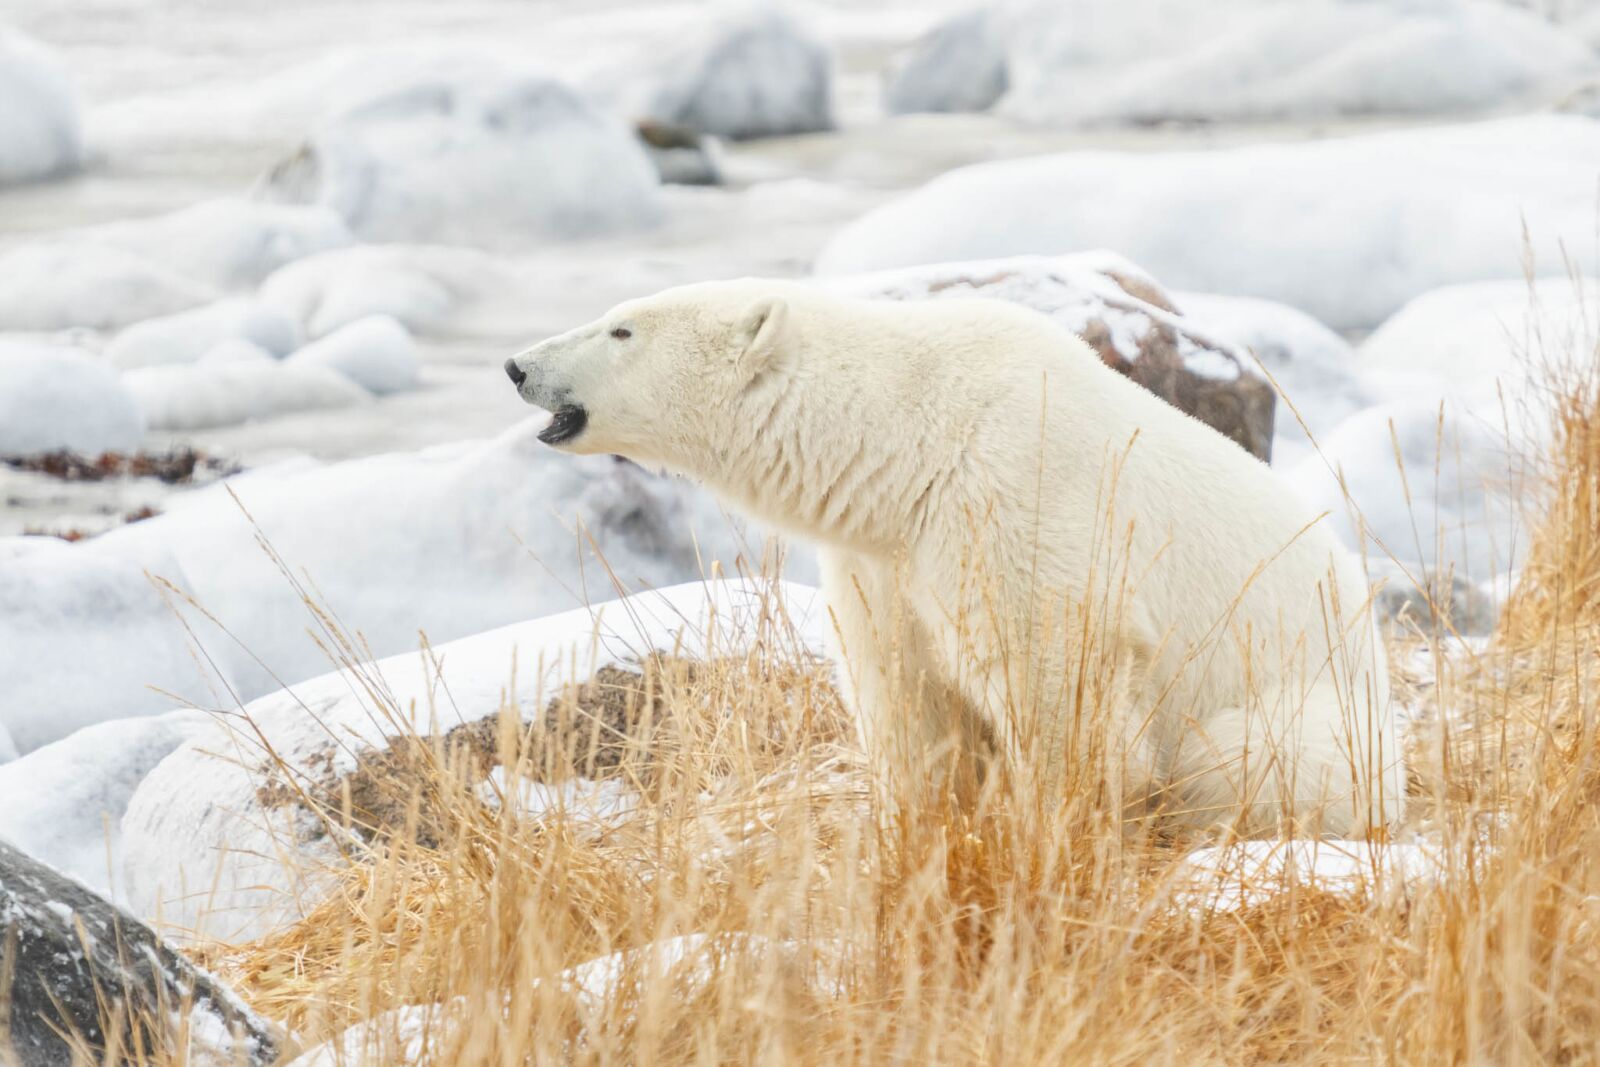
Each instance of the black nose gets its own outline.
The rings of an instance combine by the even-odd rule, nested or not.
[[[508,376],[515,386],[520,387],[526,379],[526,374],[517,364],[515,358],[506,360],[504,368]]]

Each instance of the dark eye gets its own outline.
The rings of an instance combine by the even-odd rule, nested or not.
[[[631,331],[624,327],[616,327],[609,334],[614,338],[620,340],[626,340],[632,336]]]

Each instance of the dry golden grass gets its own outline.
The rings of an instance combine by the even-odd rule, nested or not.
[[[671,729],[653,729],[605,773],[632,783],[643,799],[635,809],[597,822],[575,813],[528,820],[478,801],[465,758],[434,740],[413,739],[420,774],[401,825],[388,827],[344,874],[341,890],[302,921],[251,944],[199,950],[255,1006],[314,1044],[371,1019],[340,1063],[915,1063],[920,1064],[1587,1063],[1600,1059],[1600,534],[1600,372],[1589,366],[1560,389],[1550,490],[1518,585],[1492,643],[1475,654],[1435,653],[1435,678],[1412,698],[1436,711],[1411,738],[1413,812],[1399,836],[1426,847],[1347,842],[1352,877],[1332,878],[1310,863],[1259,863],[1237,878],[1188,863],[1187,849],[1120,822],[1105,804],[1105,739],[1085,739],[1063,803],[1046,806],[1002,775],[991,775],[976,806],[902,794],[867,773],[823,664],[805,661],[776,609],[751,653],[689,670],[654,664],[642,698],[672,708]],[[555,751],[508,714],[497,738],[499,761],[551,780],[573,772],[574,754]],[[621,952],[607,977],[572,968]],[[653,947],[685,934],[704,937],[676,954]],[[384,1014],[410,1004],[435,1007],[402,1018]]]

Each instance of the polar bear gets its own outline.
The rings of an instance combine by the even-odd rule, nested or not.
[[[1091,735],[1114,745],[1115,803],[1188,826],[1225,826],[1244,834],[1288,832],[1360,835],[1399,817],[1404,785],[1384,657],[1362,568],[1274,474],[1230,441],[1103,365],[1083,341],[1031,309],[977,298],[905,303],[848,298],[802,283],[746,279],[684,286],[619,305],[598,320],[528,348],[505,365],[522,398],[553,413],[540,439],[567,453],[613,453],[702,482],[736,509],[816,544],[847,694],[869,750],[899,761],[947,745],[992,744],[1003,765],[1036,767],[1039,789],[1058,789],[1073,760],[1087,759]]]

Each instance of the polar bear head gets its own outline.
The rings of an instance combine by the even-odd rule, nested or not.
[[[617,306],[597,320],[544,341],[508,360],[504,367],[524,400],[552,412],[552,419],[538,438],[553,447],[578,454],[617,453],[651,467],[694,468],[719,449],[718,431],[739,417],[746,404],[796,351],[787,296],[769,282],[744,280],[684,286]]]

